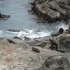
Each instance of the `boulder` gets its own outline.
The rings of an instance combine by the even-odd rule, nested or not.
[[[41,70],[68,70],[69,69],[68,65],[68,61],[65,57],[59,56],[53,56],[55,57],[50,57],[48,58],[40,69]],[[66,64],[65,65],[65,63],[66,63]]]
[[[54,0],[57,1],[59,3],[60,3],[68,5],[70,4],[70,0]]]
[[[32,50],[32,47],[23,42],[17,43],[18,44],[13,44],[8,42],[7,39],[0,39],[0,70],[53,70],[51,69],[56,70],[68,70],[69,66],[69,62],[67,58],[64,57],[62,53],[56,51],[52,51],[47,49],[43,49],[39,47],[33,48]],[[41,52],[37,53],[38,51],[35,50],[39,50]],[[18,38],[17,40],[19,40]],[[13,42],[13,39],[12,40]]]
[[[59,4],[54,1],[52,1],[48,3],[50,6],[50,8],[57,10],[58,12],[65,15],[66,13],[66,11],[61,8],[60,8]],[[59,17],[60,17],[60,16],[59,15]]]
[[[70,1],[68,0],[35,0],[33,4],[33,8],[32,9],[36,14],[37,15],[41,18],[45,20],[46,21],[50,22],[54,22],[58,20],[61,20],[68,21],[70,17],[69,15],[70,15],[69,11],[70,9],[70,5],[69,7]]]
[[[0,13],[0,19],[5,19],[10,18],[10,15],[5,15]]]
[[[54,21],[60,17],[60,13],[49,8],[49,5],[45,3],[46,4],[40,4],[36,3],[34,6],[34,10],[36,14],[44,19],[50,21],[48,22],[53,22]]]
[[[57,37],[53,39],[55,40],[55,41],[58,45],[58,50],[64,51],[68,52],[66,51],[70,51],[70,34],[62,34]]]
[[[20,30],[10,29],[6,30],[12,32],[20,32]]]

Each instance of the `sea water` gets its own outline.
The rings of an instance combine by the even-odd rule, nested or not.
[[[35,15],[32,15],[28,13],[28,10],[31,9],[31,6],[28,4],[34,0],[0,0],[0,11],[3,15],[4,14],[12,16],[10,18],[6,20],[1,20],[0,18],[0,37],[10,38],[16,36],[23,38],[25,37],[23,36],[26,36],[32,38],[36,38],[40,37],[49,36],[53,33],[56,33],[60,27],[61,28],[67,29],[68,27],[69,26],[64,24],[64,23],[61,22],[57,23],[59,22],[55,23],[50,23],[52,24],[48,23],[37,23],[37,20],[33,19],[35,18]],[[6,30],[10,30],[8,29],[21,30],[18,32],[14,32],[8,31]]]

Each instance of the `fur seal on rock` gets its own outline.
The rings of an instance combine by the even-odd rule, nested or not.
[[[49,40],[51,43],[50,49],[53,50],[54,50],[54,49],[58,51],[58,47],[57,43],[50,39]]]
[[[63,28],[60,28],[58,33],[61,34],[65,31],[64,30]]]
[[[6,40],[10,43],[17,44],[15,42],[9,39]]]
[[[62,28],[60,28],[58,32],[58,33],[51,35],[53,36],[57,36],[64,33],[64,29]]]
[[[32,51],[39,53],[40,53],[40,50],[34,47],[32,47]]]

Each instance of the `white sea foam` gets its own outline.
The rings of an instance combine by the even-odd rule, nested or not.
[[[46,30],[41,29],[43,30],[39,29],[35,29],[37,30],[31,29],[32,30],[28,29],[22,29],[24,30],[20,30],[19,32],[5,31],[0,30],[0,37],[5,37],[9,38],[10,36],[10,38],[16,36],[21,38],[24,39],[24,36],[28,37],[32,39],[46,36],[50,36],[54,31],[52,30],[50,31],[46,29]],[[59,28],[68,29],[68,25],[64,24],[65,23],[61,23],[56,26],[56,30],[61,29]]]
[[[7,31],[9,33],[13,33],[11,34],[15,33],[13,34],[18,34],[18,32]]]
[[[31,30],[25,29],[25,31],[21,31],[17,33],[19,34],[16,36],[23,38],[24,38],[24,36],[28,37],[34,39],[32,38],[37,38],[46,36],[50,36],[51,34],[51,32],[43,32],[45,31],[41,32],[36,32],[35,30]]]
[[[63,28],[64,30],[68,29],[68,25],[67,25],[63,23],[59,24],[58,26],[56,26],[58,29]]]
[[[0,31],[0,37],[2,37],[2,35],[3,31],[1,29]]]
[[[47,32],[39,32],[36,34],[31,34],[30,36],[26,36],[28,37],[34,39],[32,38],[37,38],[46,36],[50,36],[51,34],[51,32],[45,33]]]

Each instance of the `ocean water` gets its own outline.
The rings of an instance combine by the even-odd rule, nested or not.
[[[67,29],[68,27],[69,26],[61,22],[51,23],[52,24],[48,23],[37,23],[37,20],[35,20],[36,17],[35,16],[28,13],[28,10],[31,9],[31,5],[28,4],[34,0],[0,0],[0,11],[3,15],[4,14],[12,16],[10,18],[6,20],[1,20],[0,18],[0,37],[10,38],[16,36],[23,38],[25,37],[23,36],[26,36],[32,38],[36,38],[40,37],[49,36],[53,33],[56,33],[60,27],[61,28]],[[8,29],[21,30],[19,32],[15,32],[7,31]]]

